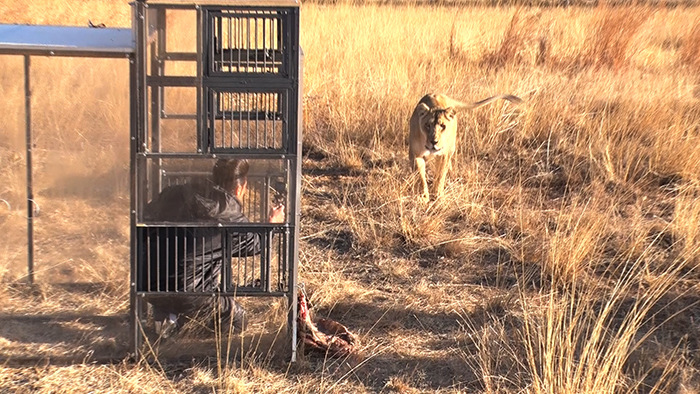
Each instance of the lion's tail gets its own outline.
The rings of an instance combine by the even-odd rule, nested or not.
[[[493,101],[500,99],[504,99],[516,104],[520,104],[523,100],[517,96],[511,95],[498,95],[494,96],[472,103],[459,103],[456,107],[458,108],[471,110],[476,108],[490,103]]]

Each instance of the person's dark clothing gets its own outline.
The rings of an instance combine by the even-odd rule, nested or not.
[[[210,183],[202,182],[167,187],[145,207],[145,219],[149,221],[184,223],[211,223],[213,227],[150,227],[144,229],[145,240],[141,243],[145,249],[139,252],[149,262],[142,273],[141,290],[175,293],[198,293],[218,290],[224,259],[224,241],[228,241],[232,254],[226,258],[250,256],[260,253],[260,240],[257,233],[235,233],[225,238],[226,229],[216,227],[217,223],[245,223],[249,221],[243,213],[240,201],[230,193]],[[154,307],[154,314],[170,313],[192,315],[204,307],[211,307],[217,300],[209,296],[194,297],[160,296],[148,300]],[[232,297],[219,297],[218,302],[219,313],[225,316],[238,309]]]

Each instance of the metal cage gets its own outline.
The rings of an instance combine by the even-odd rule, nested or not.
[[[296,358],[296,297],[298,257],[301,157],[301,113],[302,53],[299,43],[299,4],[297,0],[230,1],[222,0],[138,0],[133,3],[132,29],[17,25],[0,25],[0,54],[24,55],[25,102],[26,122],[28,281],[33,282],[34,269],[32,156],[30,56],[64,56],[126,58],[130,61],[131,195],[131,245],[130,334],[134,354],[141,353],[148,300],[171,297],[195,299],[216,296],[282,297],[287,300],[287,323],[292,361]],[[249,186],[240,207],[246,221],[191,220],[176,216],[155,216],[149,213],[149,204],[164,193],[213,181],[210,176],[213,163],[220,159],[250,159]],[[219,262],[216,271],[205,277],[211,284],[200,289],[189,282],[192,272],[203,268],[202,256]],[[287,215],[282,223],[267,223],[269,207],[285,203]],[[254,246],[254,253],[245,250],[242,245]]]
[[[131,326],[134,351],[138,354],[142,348],[144,327],[148,324],[147,305],[150,300],[160,297],[254,296],[287,298],[287,323],[292,361],[296,358],[296,297],[298,257],[301,157],[301,74],[302,54],[299,45],[299,4],[295,1],[232,3],[207,1],[153,1],[134,3],[135,66],[132,70],[132,235]],[[251,163],[247,191],[241,207],[247,221],[241,222],[191,220],[180,217],[157,217],[149,214],[150,203],[169,191],[211,181],[211,168],[216,159],[247,159]],[[206,269],[203,258],[219,262],[216,270],[205,277],[211,283],[199,290],[189,282],[197,279],[193,272]],[[283,223],[267,223],[270,206],[285,204],[287,216]],[[244,249],[254,243],[253,253]]]
[[[258,74],[276,75],[287,78],[292,77],[290,50],[293,48],[294,32],[288,28],[292,22],[293,15],[289,10],[280,8],[261,9],[253,7],[239,7],[208,11],[206,16],[207,30],[210,34],[207,49],[208,75]]]

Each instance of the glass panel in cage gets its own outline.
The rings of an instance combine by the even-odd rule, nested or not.
[[[166,37],[165,41],[167,52],[179,52],[196,53],[197,49],[197,34],[193,33],[197,31],[197,12],[193,10],[167,9],[165,11],[165,19]]]
[[[149,152],[172,153],[197,153],[199,137],[196,125],[197,102],[196,97],[197,92],[195,87],[159,87],[155,86],[148,89],[149,97],[149,120],[144,143],[145,150]]]
[[[214,109],[210,115],[210,121],[213,126],[211,131],[213,135],[211,139],[213,145],[212,150],[283,150],[287,145],[287,95],[282,92],[248,92],[214,91],[211,98]]]
[[[192,10],[167,10],[161,7],[148,8],[147,14],[148,37],[146,55],[147,74],[152,77],[172,76],[170,77],[184,76],[195,77],[197,73],[197,35],[183,33],[196,31],[196,12]]]
[[[146,178],[139,188],[140,198],[143,203],[138,212],[139,220],[145,223],[215,223],[232,224],[286,222],[290,216],[286,210],[290,200],[288,185],[290,180],[290,164],[287,160],[271,159],[240,160],[236,159],[165,159],[149,158],[140,160],[140,165]]]
[[[182,117],[191,117],[193,120],[197,113],[197,87],[163,87],[163,100],[161,113],[163,117],[169,118]]]
[[[267,11],[259,10],[232,10],[222,13],[213,13],[211,20],[212,35],[210,51],[212,71],[216,73],[259,73],[278,74],[283,72],[284,62],[284,26],[281,12],[272,10]]]
[[[163,62],[163,76],[184,77],[197,77],[197,64],[195,60],[195,56],[196,55],[192,54],[192,60],[171,60],[167,59],[168,54]],[[181,56],[185,57],[189,57],[188,55],[182,54]]]
[[[158,134],[153,133],[154,139],[151,140],[151,152],[172,153],[193,153],[197,152],[197,143],[196,120],[192,119],[181,119],[177,117],[161,119],[157,130]]]

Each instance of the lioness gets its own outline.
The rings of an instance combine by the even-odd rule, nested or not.
[[[518,104],[523,101],[514,95],[501,95],[490,97],[474,103],[462,103],[443,94],[428,94],[421,99],[414,110],[410,120],[409,149],[409,156],[413,170],[418,170],[420,177],[416,185],[417,189],[422,189],[421,199],[427,203],[430,198],[426,175],[426,160],[432,156],[437,156],[437,179],[434,185],[434,194],[439,197],[443,195],[446,177],[451,165],[451,160],[456,148],[457,121],[456,114],[458,109],[473,109],[499,99],[504,99]]]

